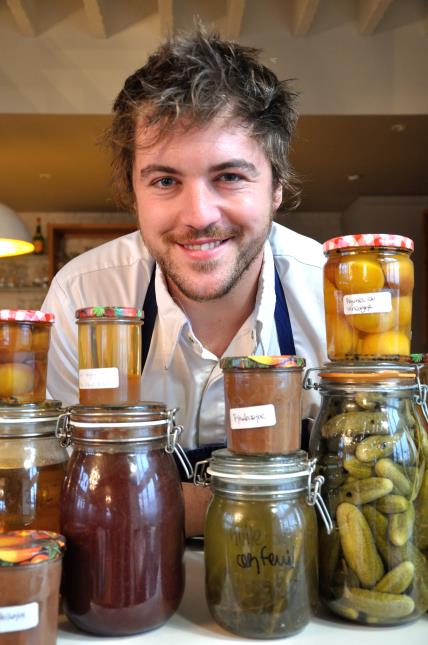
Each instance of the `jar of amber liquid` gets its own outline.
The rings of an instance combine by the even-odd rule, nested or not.
[[[245,454],[283,454],[300,449],[301,426],[302,373],[306,362],[303,358],[295,356],[247,356],[221,358],[220,365],[224,373],[225,411],[227,446],[233,452]]]
[[[78,326],[79,397],[79,402],[84,405],[96,405],[133,404],[140,400],[141,350],[141,327],[143,323],[143,311],[132,307],[96,306],[77,310],[76,315]]]
[[[64,540],[62,536],[55,533],[46,531],[22,530],[0,533],[0,645],[55,645],[57,633],[59,597]]]
[[[52,313],[30,310],[7,310],[0,310],[0,405],[19,404],[42,402],[46,397],[47,357],[49,348],[51,327],[55,317]]]
[[[73,445],[63,490],[61,517],[61,530],[68,542],[64,563],[63,593],[65,614],[82,631],[100,635],[128,635],[146,631],[160,626],[175,612],[181,600],[184,584],[183,558],[184,542],[184,504],[180,479],[173,455],[181,428],[174,425],[174,411],[159,403],[146,403],[136,406],[97,407],[75,406],[61,420],[57,433],[63,443]]]
[[[402,236],[383,234],[361,234],[334,238],[325,242],[323,247],[327,260],[324,269],[324,294],[328,355],[331,360],[388,360],[410,355],[412,300],[414,281],[413,263],[410,258],[413,248],[413,240]]]
[[[423,433],[418,411],[420,394],[415,368],[405,363],[331,363],[320,370],[318,384],[311,381],[311,370],[307,371],[305,387],[316,387],[322,395],[322,405],[311,434],[310,453],[318,459],[319,472],[325,479],[322,494],[334,523],[334,530],[329,536],[320,530],[320,594],[324,604],[333,612],[354,622],[377,625],[401,624],[417,619],[428,607],[428,562],[422,553],[421,528],[428,509],[421,506],[422,485],[425,469],[422,441]]]
[[[68,454],[66,450],[58,444],[55,434],[57,420],[62,411],[58,401],[46,401],[41,404],[29,404],[21,406],[0,407],[0,532],[22,529],[40,529],[54,531],[59,531],[59,520],[61,489],[64,477]]]
[[[224,448],[213,452],[207,470],[214,495],[208,509],[205,527],[205,548],[206,592],[208,605],[214,619],[224,628],[239,635],[252,638],[278,638],[293,635],[305,627],[317,602],[317,523],[314,506],[319,492],[314,492],[313,485],[319,490],[320,481],[311,482],[314,462],[309,462],[305,451],[299,451],[285,456],[237,455]]]

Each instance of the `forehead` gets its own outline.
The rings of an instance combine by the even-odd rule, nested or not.
[[[202,154],[229,154],[233,152],[234,157],[238,151],[242,152],[239,156],[250,156],[259,158],[260,162],[268,161],[261,145],[252,135],[251,127],[243,121],[226,116],[216,116],[206,123],[193,122],[188,119],[181,119],[166,127],[161,124],[148,124],[140,121],[137,125],[135,133],[135,158],[158,155],[181,154],[185,150],[193,155]]]

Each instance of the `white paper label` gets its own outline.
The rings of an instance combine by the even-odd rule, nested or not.
[[[39,622],[39,607],[37,602],[27,603],[29,604],[5,607],[0,607],[0,633],[6,633],[26,630],[37,626]]]
[[[79,389],[100,389],[119,388],[119,371],[117,367],[110,368],[81,369],[79,369]]]
[[[392,311],[392,306],[391,293],[387,291],[380,292],[348,295],[343,295],[344,315],[352,315],[376,313],[386,313]]]
[[[239,408],[230,408],[230,425],[231,429],[239,429],[265,427],[274,426],[276,422],[275,408],[273,404],[268,404],[264,405],[254,406]]]

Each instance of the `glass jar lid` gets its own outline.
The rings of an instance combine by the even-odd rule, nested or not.
[[[206,472],[215,480],[216,478],[227,481],[234,482],[238,481],[249,484],[260,486],[271,486],[273,482],[281,482],[290,481],[290,488],[297,490],[305,490],[308,486],[308,480],[315,467],[315,460],[308,460],[308,455],[305,451],[300,450],[284,455],[245,455],[234,453],[225,448],[213,451]]]
[[[417,370],[415,366],[405,362],[349,361],[345,362],[335,362],[325,363],[322,368],[311,368],[306,371],[303,385],[304,389],[323,389],[338,388],[350,385],[357,389],[364,389],[368,387],[412,390],[418,387],[417,380]],[[320,382],[316,383],[312,379],[312,373],[318,373]]]
[[[323,245],[323,252],[326,253],[337,250],[359,247],[380,247],[393,248],[414,251],[414,244],[413,240],[407,237],[399,235],[381,233],[371,234],[367,233],[365,234],[358,234],[341,236],[329,239]]]
[[[68,446],[70,442],[95,443],[117,443],[148,442],[170,437],[171,433],[176,432],[180,434],[182,430],[182,426],[175,426],[175,414],[178,409],[170,409],[162,402],[144,401],[135,405],[93,406],[78,405],[70,407],[58,420],[57,437],[65,441]]]
[[[305,359],[301,357],[292,355],[271,356],[257,355],[252,355],[250,356],[225,357],[220,360],[220,367],[222,370],[237,369],[286,369],[301,368],[305,367],[306,363]]]
[[[75,315],[76,319],[81,320],[85,320],[89,319],[94,320],[102,318],[114,319],[131,318],[144,319],[144,313],[142,309],[133,307],[115,306],[110,305],[108,306],[94,306],[83,308],[76,310]]]
[[[14,438],[33,437],[44,435],[53,435],[55,426],[52,427],[52,422],[56,421],[63,411],[61,407],[61,402],[57,400],[45,400],[44,402],[19,405],[15,404],[0,406],[0,437]]]
[[[63,555],[65,547],[65,539],[62,535],[48,531],[36,530],[17,530],[0,534],[0,567],[7,567],[11,568],[20,566],[42,564],[48,561],[53,561],[61,559]]]
[[[0,309],[0,322],[36,322],[47,323],[54,322],[55,318],[54,314],[49,312],[44,312],[36,310],[20,310]]]

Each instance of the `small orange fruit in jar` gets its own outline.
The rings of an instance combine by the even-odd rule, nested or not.
[[[324,271],[324,296],[329,360],[372,359],[393,359],[410,354],[412,299],[414,280],[413,262],[410,257],[414,247],[412,240],[404,236],[387,234],[360,234],[337,237],[325,242],[323,247],[327,260]]]

